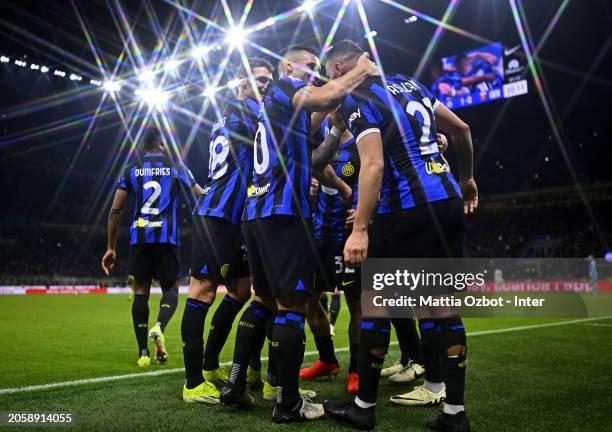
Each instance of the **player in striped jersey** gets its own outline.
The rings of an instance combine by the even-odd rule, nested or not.
[[[178,294],[178,280],[181,274],[179,247],[179,230],[177,216],[177,207],[181,186],[191,189],[197,195],[201,194],[202,190],[187,167],[182,162],[174,163],[165,151],[162,136],[158,128],[151,127],[145,133],[143,149],[128,164],[119,178],[111,210],[108,219],[108,241],[107,250],[102,260],[102,269],[109,275],[117,259],[115,248],[121,214],[129,194],[135,198],[134,214],[130,226],[130,253],[129,274],[134,276],[133,288],[134,294],[132,309],[133,322],[139,349],[138,365],[144,367],[150,365],[149,352],[147,346],[147,334],[149,310],[148,301],[152,279],[158,279],[163,293],[156,325],[149,332],[149,336],[156,345],[156,358],[159,363],[165,363],[168,357],[165,345],[164,331],[177,306]]]
[[[419,82],[402,74],[366,79],[342,104],[344,116],[356,140],[361,162],[359,181],[359,199],[352,231],[345,245],[344,258],[348,265],[357,266],[367,257],[379,258],[426,257],[463,257],[464,212],[473,211],[478,202],[477,187],[472,175],[473,153],[469,127],[443,105]],[[423,405],[437,403],[446,398],[442,414],[428,422],[428,427],[440,431],[469,431],[469,424],[463,405],[467,344],[464,326],[457,314],[434,320],[429,311],[420,309],[418,313],[424,350],[426,375],[425,384],[400,397],[406,405]],[[375,410],[380,374],[389,342],[389,319],[361,319],[358,396],[352,401],[325,401],[324,408],[329,415],[349,422],[357,428],[370,429],[375,426]],[[336,44],[327,54],[326,70],[330,77],[341,76],[353,70],[363,50],[355,43],[347,40]],[[459,166],[459,183],[454,178],[439,152],[436,140],[436,125],[448,132],[456,149]]]
[[[276,423],[310,420],[323,416],[323,407],[299,396],[298,390],[299,370],[303,359],[305,338],[304,327],[306,303],[309,296],[316,295],[313,285],[315,267],[314,258],[314,244],[311,234],[310,219],[309,186],[312,172],[310,131],[311,111],[327,112],[335,108],[340,100],[368,76],[378,71],[365,55],[354,72],[320,87],[309,85],[319,66],[317,54],[307,47],[293,47],[285,53],[279,65],[279,79],[273,82],[268,90],[261,113],[255,142],[253,184],[249,187],[245,212],[247,220],[243,230],[249,254],[249,259],[255,290],[264,297],[275,299],[278,309],[272,334],[278,377],[278,398],[272,415]],[[235,388],[227,387],[227,394],[243,391],[236,382]],[[238,376],[241,366],[234,363],[232,373],[236,366]]]
[[[355,393],[357,389],[358,378],[357,371],[357,359],[359,336],[360,302],[360,280],[358,272],[345,266],[342,260],[342,254],[347,226],[348,211],[352,209],[357,198],[357,180],[359,169],[359,159],[354,139],[348,130],[345,130],[330,163],[336,175],[352,189],[353,197],[349,202],[343,200],[338,190],[319,184],[316,206],[313,217],[314,233],[317,249],[317,270],[315,278],[315,288],[321,292],[333,292],[337,288],[344,291],[351,318],[349,325],[350,359],[348,372],[347,391]],[[331,338],[329,319],[321,308],[313,307],[309,304],[307,317],[320,357],[312,366],[301,369],[300,374],[301,379],[315,379],[323,376],[336,375],[339,370],[339,365],[334,353],[333,342]],[[328,131],[327,122],[323,122],[322,127],[326,137]]]
[[[212,129],[209,141],[209,175],[203,194],[196,208],[196,217],[193,242],[190,286],[181,328],[185,366],[186,380],[183,390],[183,399],[187,402],[219,403],[219,390],[228,380],[227,372],[219,366],[219,354],[231,330],[234,319],[251,294],[250,272],[240,229],[245,200],[253,166],[253,139],[255,134],[260,103],[259,99],[272,79],[273,67],[268,61],[252,57],[248,61],[249,69],[242,65],[239,76],[240,80],[238,95],[226,105]],[[218,284],[226,285],[228,292],[214,314],[205,350],[202,339],[207,311],[214,302]]]

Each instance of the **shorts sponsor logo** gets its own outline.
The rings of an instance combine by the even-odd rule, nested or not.
[[[350,161],[342,167],[342,173],[343,175],[348,177],[352,176],[355,172],[355,168]]]
[[[342,281],[341,283],[342,287],[348,286],[349,285],[355,282],[354,280],[350,281]]]
[[[358,107],[358,110],[350,115],[349,120],[349,124],[352,124],[354,120],[361,117],[360,109]]]
[[[267,185],[262,186],[258,186],[252,185],[247,189],[247,193],[248,197],[258,196],[266,194],[270,189],[270,183],[265,184]]]
[[[164,221],[152,221],[146,220],[142,218],[138,218],[134,223],[134,228],[161,228],[163,225]]]

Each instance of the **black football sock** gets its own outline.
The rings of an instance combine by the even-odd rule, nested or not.
[[[148,297],[143,294],[135,294],[133,298],[132,311],[133,324],[139,350],[139,356],[149,356],[148,345],[148,324],[149,314]]]
[[[210,328],[204,352],[203,369],[207,371],[213,370],[219,367],[219,355],[226,341],[231,330],[235,318],[241,309],[244,303],[239,302],[226,294],[220,304],[217,308],[213,316],[210,324]]]
[[[265,305],[257,301],[252,301],[242,314],[239,320],[235,340],[235,344],[232,368],[229,377],[229,381],[232,385],[243,389],[246,385],[246,377],[247,367],[252,356],[258,347],[261,339],[265,338],[266,330],[266,322],[272,314]]]
[[[199,385],[204,381],[202,373],[203,341],[204,326],[205,320],[210,304],[199,300],[188,298],[185,307],[181,325],[181,335],[183,343],[183,351],[187,388],[191,389]]]
[[[422,364],[421,342],[415,326],[415,320],[411,318],[398,318],[392,319],[392,323],[395,328],[401,353],[401,364],[405,366],[408,364],[410,360],[414,361],[415,363]]]
[[[163,290],[162,297],[160,301],[160,307],[157,319],[157,322],[163,332],[165,332],[166,327],[168,323],[174,314],[176,310],[178,302],[178,292],[175,288]]]
[[[386,353],[390,340],[390,321],[387,319],[367,319],[363,318],[361,322],[361,326],[358,367],[359,373],[358,397],[360,401],[372,404],[376,403],[379,381],[384,362],[384,356],[375,356],[371,350],[378,350]]]
[[[268,320],[266,324],[266,334],[268,341],[268,363],[266,381],[272,386],[276,387],[278,384],[276,362],[276,356],[275,347],[272,341],[272,337],[274,326],[275,315],[272,315]]]
[[[442,351],[440,343],[441,328],[437,321],[428,318],[420,320],[420,331],[421,335],[423,359],[425,370],[425,380],[432,383],[443,383],[442,356]]]
[[[305,339],[304,324],[305,318],[303,314],[285,310],[279,310],[276,315],[272,337],[273,343],[275,346],[275,353],[277,365],[278,386],[277,403],[287,409],[292,410],[297,406],[300,401],[299,390],[299,372],[304,357]]]
[[[341,300],[340,295],[332,295],[331,297],[330,312],[330,324],[335,325],[336,322],[340,311],[341,305]]]
[[[333,341],[331,336],[323,336],[321,337],[315,336],[314,341],[318,351],[320,360],[326,363],[338,363],[334,352],[334,348]]]
[[[264,331],[259,331],[256,336],[257,339],[253,346],[253,350],[251,354],[249,365],[253,370],[257,371],[261,371],[262,364],[261,361],[261,355],[266,339],[268,331],[267,325],[273,315],[270,311],[264,327]]]
[[[451,405],[460,406],[464,405],[465,380],[467,359],[467,342],[465,330],[461,318],[457,317],[441,318],[440,323],[442,330],[441,338],[443,351],[442,355],[443,359],[444,379],[446,387],[446,396],[445,403]],[[461,352],[457,355],[448,355],[447,350],[456,346],[461,346]]]
[[[350,343],[350,359],[349,368],[348,373],[358,372],[358,365],[359,347],[359,343]]]

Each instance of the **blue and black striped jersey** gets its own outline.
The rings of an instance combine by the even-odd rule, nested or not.
[[[352,207],[356,207],[358,191],[357,191],[360,161],[354,137],[345,142],[338,145],[338,149],[330,163],[337,176],[347,184],[353,190],[353,202],[344,203],[338,190],[321,185],[318,192],[317,203],[313,217],[314,235],[317,240],[330,239],[339,242],[344,242],[346,231],[345,224],[348,210]],[[324,137],[329,133],[326,120],[321,127],[325,128]]]
[[[385,76],[386,85],[380,77],[369,78],[344,100],[342,106],[342,113],[357,142],[364,136],[373,132],[380,132],[382,138],[384,157],[384,171],[378,213],[387,213],[409,208],[431,202],[461,196],[459,187],[447,164],[439,153],[436,137],[435,117],[434,112],[439,103],[427,88],[412,78],[399,74]]]
[[[253,167],[253,142],[257,126],[257,118],[260,108],[258,103],[253,99],[238,100],[234,98],[223,110],[219,119],[214,125],[211,133],[209,150],[210,154],[208,179],[204,189],[204,194],[198,203],[197,214],[203,216],[213,216],[223,218],[233,223],[239,223],[243,214],[248,185],[251,178]]]
[[[253,181],[248,189],[245,213],[248,220],[276,215],[285,215],[310,218],[309,188],[311,176],[311,159],[312,143],[308,136],[310,128],[310,113],[305,110],[295,111],[292,102],[293,96],[301,88],[307,85],[303,80],[285,77],[275,81],[270,85],[261,110],[255,141]]]
[[[359,157],[355,143],[355,138],[351,139],[340,145],[335,155],[330,164],[335,171],[336,175],[344,181],[353,191],[353,201],[348,203],[343,202],[340,193],[335,189],[327,187],[321,185],[319,189],[317,204],[314,216],[314,235],[317,240],[326,239],[331,239],[342,243],[345,239],[345,224],[347,216],[347,212],[351,207],[355,207],[357,202],[357,188],[360,163]]]
[[[136,201],[133,218],[130,228],[130,244],[157,243],[168,243],[179,245],[179,231],[177,215],[177,206],[179,198],[181,184],[188,188],[192,188],[196,182],[190,170],[181,162],[174,164],[167,155],[159,153],[148,153],[141,157],[137,157],[128,164],[119,178],[117,188],[124,190],[134,196]]]

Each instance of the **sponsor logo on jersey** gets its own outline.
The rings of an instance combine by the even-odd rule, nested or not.
[[[354,120],[361,117],[360,109],[358,107],[357,111],[352,113],[349,118],[349,123],[352,124]]]
[[[146,220],[142,218],[138,218],[134,223],[134,228],[161,228],[163,225],[164,221],[152,221]]]
[[[439,162],[434,159],[435,158],[430,158],[430,160],[425,163],[426,172],[429,174],[436,174],[449,173],[450,171],[448,164],[444,162]]]
[[[267,184],[263,186],[259,186],[251,185],[247,190],[247,196],[250,197],[263,195],[270,191],[270,183],[267,183]]]
[[[343,175],[348,177],[352,176],[355,172],[355,168],[350,161],[342,167],[342,171],[341,169]]]

